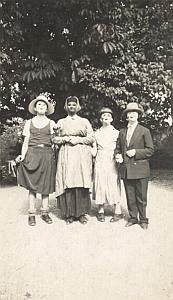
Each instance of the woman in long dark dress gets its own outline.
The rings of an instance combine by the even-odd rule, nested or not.
[[[60,119],[57,124],[57,129],[58,135],[53,139],[54,143],[58,144],[60,148],[59,151],[57,164],[56,183],[56,194],[58,201],[58,205],[61,210],[62,217],[65,218],[67,225],[77,219],[83,224],[87,224],[87,219],[85,215],[89,213],[91,203],[89,191],[91,187],[92,169],[92,161],[91,146],[94,142],[93,131],[90,122],[85,118],[78,116],[77,113],[80,109],[78,98],[74,96],[71,96],[66,99],[65,107],[64,107],[68,114],[67,118]]]

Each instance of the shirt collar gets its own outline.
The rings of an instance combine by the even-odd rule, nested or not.
[[[76,120],[78,117],[78,115],[70,116],[68,114],[67,119],[74,120]]]
[[[129,124],[128,123],[127,128],[135,128],[138,124],[138,122],[133,123],[135,124]]]

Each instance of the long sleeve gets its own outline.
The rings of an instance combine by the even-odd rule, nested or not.
[[[150,158],[154,152],[154,148],[152,138],[149,130],[147,128],[144,133],[144,149],[134,149],[136,150],[135,159],[138,160]]]
[[[64,135],[63,137],[57,136],[54,134],[52,138],[52,142],[58,145],[65,144],[66,141]]]
[[[95,141],[92,146],[91,151],[93,157],[96,157],[97,153],[97,145],[96,141]]]
[[[91,125],[89,121],[86,118],[86,131],[87,135],[84,137],[77,137],[78,140],[80,144],[91,145],[93,144],[95,140],[94,135],[94,133]]]

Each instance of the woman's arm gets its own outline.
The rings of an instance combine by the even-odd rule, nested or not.
[[[27,135],[25,138],[24,136],[24,141],[22,146],[21,155],[21,159],[19,160],[23,161],[25,158],[26,154],[28,150],[29,138]]]
[[[68,136],[64,136],[62,137],[54,135],[52,138],[53,143],[58,144],[56,145],[60,145],[70,142],[70,137]]]
[[[96,157],[97,153],[97,145],[96,141],[95,141],[92,146],[91,151],[93,157]]]
[[[52,141],[54,144],[61,145],[69,142],[70,141],[70,137],[68,136],[61,136],[61,132],[62,124],[61,120],[59,120],[56,125],[54,122],[52,137]]]
[[[22,145],[21,154],[22,155],[20,155],[16,158],[16,162],[19,162],[24,160],[27,152],[28,151],[28,147],[30,134],[30,126],[31,120],[27,120],[24,126],[23,132],[24,140]]]
[[[122,152],[121,145],[120,134],[121,136],[121,132],[120,130],[116,143],[116,149],[114,151],[114,156],[117,163],[122,163],[123,161]]]
[[[94,135],[92,127],[90,123],[86,118],[85,120],[86,132],[86,136],[82,137],[71,137],[69,143],[73,145],[79,144],[92,145],[95,141]]]

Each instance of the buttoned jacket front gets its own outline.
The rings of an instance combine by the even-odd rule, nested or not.
[[[145,127],[139,124],[138,124],[135,129],[131,138],[129,145],[127,146],[126,136],[127,134],[127,128],[124,128],[120,130],[119,137],[117,141],[117,147],[116,145],[115,156],[117,153],[121,153],[123,157],[123,163],[122,163],[120,168],[121,176],[122,179],[135,179],[146,178],[150,176],[149,158],[151,157],[154,151],[154,148],[152,138],[149,130]],[[126,153],[126,151],[131,149],[135,149],[136,153],[134,157],[129,158]]]

